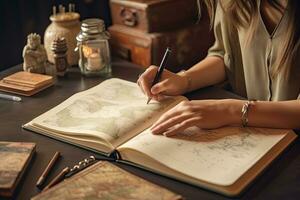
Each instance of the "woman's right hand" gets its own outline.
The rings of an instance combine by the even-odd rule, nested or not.
[[[180,95],[187,91],[186,90],[188,86],[188,79],[182,75],[176,74],[167,70],[164,70],[160,79],[160,81],[151,88],[152,83],[155,76],[157,72],[158,68],[157,66],[151,66],[143,73],[142,73],[137,81],[137,83],[146,96],[150,97],[156,100],[160,101],[165,95],[170,96]]]

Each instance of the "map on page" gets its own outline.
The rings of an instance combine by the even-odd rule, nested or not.
[[[94,88],[90,92],[76,95],[70,102],[69,100],[67,105],[61,106],[45,118],[40,122],[45,126],[55,127],[56,131],[60,128],[79,131],[81,132],[88,131],[94,131],[103,133],[108,135],[114,139],[118,138],[130,131],[135,127],[141,124],[164,111],[169,104],[175,101],[171,98],[161,103],[153,101],[150,104],[146,105],[147,98],[136,85],[135,83],[128,84],[130,83],[117,79],[111,79]]]
[[[147,130],[137,136],[121,146],[122,147],[138,150],[162,163],[168,167],[184,173],[189,176],[193,177],[216,184],[223,185],[229,185],[233,183],[246,171],[264,155],[272,147],[284,137],[286,133],[282,133],[282,130],[273,130],[269,132],[267,128],[262,131],[258,128],[227,127],[213,130],[203,130],[196,127],[192,127],[174,137],[167,137],[160,135],[154,135]]]

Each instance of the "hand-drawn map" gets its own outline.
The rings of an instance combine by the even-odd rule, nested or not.
[[[192,127],[173,137],[167,137],[160,135],[153,135],[148,129],[121,146],[121,148],[129,148],[137,150],[149,156],[168,167],[184,174],[188,176],[219,185],[231,185],[243,174],[261,158],[265,153],[285,136],[286,131],[269,129],[233,127],[228,127],[212,130],[203,130],[196,127]]]
[[[58,106],[48,112],[34,122],[46,127],[51,127],[56,130],[60,130],[77,133],[86,133],[90,131],[106,134],[113,139],[117,139],[130,131],[139,125],[165,111],[167,107],[176,100],[173,98],[169,98],[161,103],[153,101],[150,104],[146,105],[147,98],[135,84],[130,82],[118,79],[110,79],[89,90],[76,94]]]

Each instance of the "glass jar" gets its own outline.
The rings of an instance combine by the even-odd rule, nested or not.
[[[81,30],[77,36],[77,48],[75,49],[79,51],[79,65],[82,74],[89,76],[98,76],[109,77],[111,74],[111,64],[110,49],[108,41],[110,37],[109,33],[105,30],[105,26],[104,21],[100,19],[93,18],[89,19],[83,20],[81,26]]]

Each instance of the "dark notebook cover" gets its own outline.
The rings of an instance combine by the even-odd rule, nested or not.
[[[1,161],[0,168],[0,197],[3,196],[8,197],[12,196],[15,189],[30,161],[35,150],[35,143],[11,142],[0,142],[0,163]]]
[[[165,188],[149,182],[130,173],[108,162],[101,162],[96,163],[79,173],[71,177],[40,194],[32,198],[32,200],[56,200],[60,199],[69,200],[77,199],[86,200],[126,200],[124,199],[133,200],[179,200],[183,198],[181,196]]]

